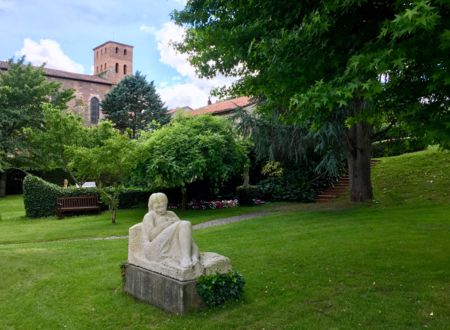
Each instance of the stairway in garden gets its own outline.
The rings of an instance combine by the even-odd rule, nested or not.
[[[329,187],[324,190],[323,192],[316,196],[315,201],[315,202],[320,203],[324,203],[334,199],[340,196],[349,189],[349,176],[346,174],[339,178],[337,182],[333,184]],[[373,166],[380,161],[378,160],[372,159],[371,162],[371,166]]]

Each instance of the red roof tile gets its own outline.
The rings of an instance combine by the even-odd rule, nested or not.
[[[196,109],[189,113],[193,115],[212,114],[219,114],[228,112],[241,107],[245,107],[254,103],[255,103],[253,99],[244,95],[243,97],[240,97],[224,101],[220,101],[207,106]]]

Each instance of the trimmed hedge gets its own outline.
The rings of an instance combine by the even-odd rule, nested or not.
[[[260,190],[258,186],[248,185],[245,186],[243,185],[236,188],[236,191],[239,202],[240,205],[245,206],[250,206],[255,204],[254,201],[255,200],[260,198]]]
[[[60,195],[60,190],[58,186],[47,182],[38,177],[30,175],[27,175],[23,181],[23,188],[25,211],[27,217],[34,218],[50,216],[55,214],[56,204],[56,200]]]
[[[23,182],[23,188],[25,211],[27,217],[34,218],[52,216],[56,214],[56,201],[58,197],[82,196],[91,196],[95,195],[98,196],[98,191],[94,188],[82,188],[80,189],[75,187],[63,188],[32,175],[27,175]]]
[[[52,216],[56,214],[56,200],[58,197],[83,196],[95,196],[99,197],[99,193],[97,188],[80,188],[72,187],[64,188],[48,182],[38,177],[31,175],[27,175],[23,182],[23,189],[25,209],[27,217],[34,218]],[[153,192],[151,191],[135,188],[131,189],[123,189],[120,194],[119,199],[119,208],[122,209],[130,208],[139,204],[146,204],[149,196]],[[104,204],[102,209],[108,209]]]

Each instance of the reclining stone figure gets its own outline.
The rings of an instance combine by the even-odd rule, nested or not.
[[[168,199],[166,195],[162,193],[155,193],[150,196],[148,204],[148,211],[145,215],[142,222],[130,228],[129,235],[128,262],[135,265],[178,280],[185,281],[194,279],[204,274],[225,273],[231,270],[230,262],[228,258],[212,252],[201,253],[192,238],[192,231],[191,222],[180,220],[174,212],[167,210]]]

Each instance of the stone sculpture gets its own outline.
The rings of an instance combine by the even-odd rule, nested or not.
[[[231,271],[231,265],[228,258],[212,252],[201,253],[192,238],[192,231],[191,222],[180,220],[174,212],[167,210],[168,199],[166,195],[162,193],[155,193],[150,196],[148,204],[148,211],[145,215],[142,222],[130,228],[129,233],[128,263],[180,281],[186,281],[193,280],[203,274],[224,273]]]

